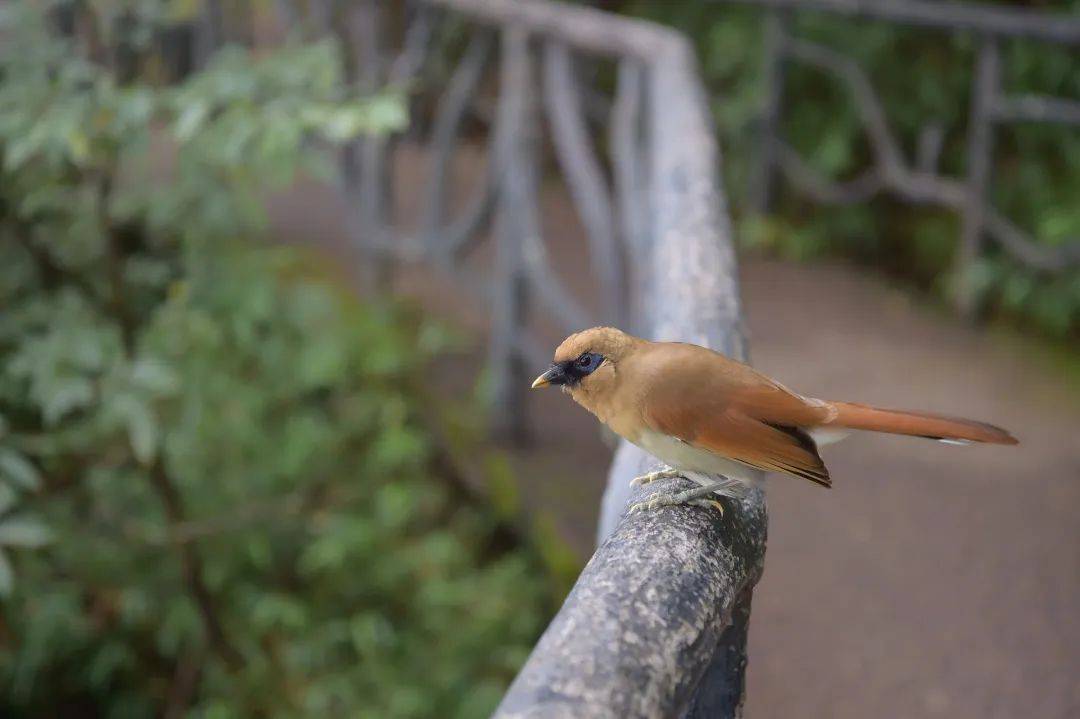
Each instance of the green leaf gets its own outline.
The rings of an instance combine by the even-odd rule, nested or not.
[[[129,406],[127,417],[127,428],[133,453],[138,461],[144,465],[148,465],[153,462],[157,452],[160,431],[157,420],[148,405],[139,401],[132,401]]]
[[[5,597],[10,596],[14,588],[14,574],[9,560],[4,552],[0,549],[0,597]]]
[[[16,502],[17,496],[14,490],[7,484],[0,484],[0,514],[7,512]]]
[[[8,144],[4,156],[4,164],[6,169],[10,171],[18,170],[25,163],[39,150],[38,138],[29,135],[22,138],[16,139]]]
[[[362,101],[366,111],[365,124],[365,131],[379,133],[400,130],[408,124],[408,114],[404,101],[399,95],[387,93]]]
[[[136,459],[145,466],[153,462],[160,442],[160,429],[158,419],[144,395],[124,389],[106,398],[105,413],[114,427],[118,425],[126,430],[132,451]]]
[[[185,142],[193,138],[202,127],[209,114],[210,108],[206,102],[191,102],[181,111],[174,125],[174,132],[178,141]]]
[[[81,165],[86,162],[90,155],[90,141],[87,135],[78,128],[71,128],[67,134],[66,138],[68,153],[72,161],[76,164]]]
[[[40,547],[51,542],[53,538],[52,532],[38,520],[28,517],[14,517],[0,522],[0,545],[34,548]]]
[[[76,409],[84,407],[90,404],[94,397],[94,386],[86,377],[75,376],[56,378],[43,387],[43,401],[42,412],[47,425],[54,425],[67,414]]]
[[[165,363],[157,359],[144,357],[136,361],[132,368],[131,377],[133,382],[140,387],[158,395],[171,395],[179,389],[179,380],[175,372]]]
[[[9,481],[27,490],[35,491],[41,488],[41,477],[34,465],[20,453],[10,448],[2,448],[0,452],[0,474]]]

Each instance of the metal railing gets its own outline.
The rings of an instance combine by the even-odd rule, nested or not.
[[[993,161],[995,127],[1009,123],[1046,122],[1080,126],[1080,100],[1032,95],[1008,95],[1002,87],[1000,48],[1004,38],[1027,38],[1073,46],[1080,45],[1080,18],[968,3],[946,3],[906,0],[718,0],[769,8],[765,46],[765,105],[762,116],[757,180],[748,197],[751,212],[768,212],[778,171],[799,193],[824,204],[856,204],[883,192],[915,204],[933,204],[961,213],[961,226],[956,265],[956,304],[962,314],[972,315],[977,299],[971,269],[985,251],[989,237],[1022,266],[1054,273],[1080,265],[1080,238],[1055,249],[1039,243],[991,205],[988,195]],[[869,77],[853,59],[836,50],[796,37],[790,29],[790,13],[797,10],[817,11],[919,26],[943,31],[976,33],[980,39],[971,93],[972,99],[967,134],[967,167],[964,179],[942,176],[937,169],[942,136],[941,128],[929,123],[921,133],[919,157],[914,165],[906,161]],[[852,180],[837,182],[815,170],[782,137],[778,127],[782,113],[785,65],[792,61],[811,65],[837,76],[848,88],[872,148],[873,164]]]
[[[357,247],[388,260],[425,260],[453,277],[491,310],[489,357],[494,398],[492,425],[511,438],[525,435],[521,393],[527,388],[528,367],[545,364],[551,351],[527,329],[538,313],[565,334],[601,322],[625,325],[629,320],[628,264],[639,254],[646,232],[642,203],[641,125],[644,66],[661,34],[636,29],[625,36],[613,35],[606,27],[589,33],[557,23],[530,3],[427,0],[416,2],[402,51],[395,60],[383,61],[378,28],[386,7],[373,0],[359,0],[339,6],[329,3],[322,16],[362,68],[390,68],[370,75],[369,83],[402,81],[393,68],[419,70],[435,19],[464,21],[468,42],[437,101],[425,150],[430,158],[430,171],[418,192],[421,199],[418,225],[395,228],[392,219],[387,139],[368,138],[343,151],[341,188],[352,210],[350,232]],[[594,312],[568,289],[549,263],[538,210],[542,119],[547,122],[553,154],[585,232],[587,255],[600,292],[600,311]],[[448,194],[453,157],[463,144],[462,127],[492,82],[496,85],[486,144],[487,169],[456,216],[450,216]],[[617,64],[618,81],[611,117],[611,159],[600,156],[584,111],[578,64],[582,50]],[[491,232],[495,260],[480,278],[468,261]]]
[[[597,321],[557,283],[546,264],[537,209],[537,154],[530,98],[543,97],[557,163],[582,220],[601,291],[602,317],[634,326],[653,338],[695,341],[744,358],[732,239],[718,173],[719,158],[705,95],[688,42],[679,35],[659,26],[556,3],[497,0],[433,0],[431,4],[458,12],[472,21],[497,28],[501,38],[500,92],[493,145],[497,230],[492,363],[503,363],[498,382],[509,412],[520,411],[508,394],[526,382],[510,356],[532,357],[524,336],[523,295],[530,294],[570,331]],[[701,509],[684,507],[623,518],[629,479],[656,461],[624,442],[610,474],[599,547],[502,702],[496,716],[565,717],[736,716],[742,705],[750,595],[763,566],[766,526],[764,498],[759,492],[731,506],[723,524]],[[608,119],[610,159],[605,163],[590,138],[573,67],[581,54],[615,61],[616,88]],[[449,84],[445,100],[461,101],[463,80]],[[542,70],[541,93],[531,73],[537,56]],[[458,68],[455,77],[475,77],[476,70]],[[435,122],[445,140],[449,122]],[[642,496],[671,486],[636,490]]]
[[[400,54],[383,60],[378,28],[385,5],[359,0],[322,11],[354,58],[384,70],[370,81],[391,79],[393,66],[422,66],[419,38],[444,19],[462,23],[469,36],[432,112],[426,150],[430,162],[415,228],[394,228],[387,176],[391,146],[385,139],[367,139],[342,154],[341,186],[353,209],[351,231],[359,248],[389,257],[424,260],[450,274],[488,303],[491,315],[489,357],[496,399],[495,426],[522,429],[522,393],[533,368],[547,364],[551,352],[528,331],[535,312],[566,334],[604,321],[631,327],[653,338],[692,341],[744,358],[732,237],[719,176],[719,156],[704,90],[688,41],[670,29],[577,6],[536,0],[426,0],[416,3]],[[763,493],[730,504],[723,523],[701,508],[679,507],[624,518],[629,479],[656,461],[626,443],[619,448],[609,479],[600,546],[502,702],[497,716],[735,717],[742,703],[751,592],[763,566],[766,519]],[[544,139],[584,229],[585,247],[599,291],[598,313],[569,291],[550,263],[538,203]],[[487,169],[458,214],[451,216],[448,188],[452,158],[462,143],[462,127],[493,83],[496,88],[487,134]],[[613,97],[601,103],[579,83],[586,70],[612,76]],[[493,258],[482,278],[466,262],[491,227]],[[637,490],[638,499],[679,483],[671,481]],[[589,120],[599,111],[606,133]]]

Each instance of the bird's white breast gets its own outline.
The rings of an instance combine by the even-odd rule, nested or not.
[[[643,449],[673,468],[687,472],[712,476],[721,475],[729,479],[752,483],[760,481],[760,473],[744,464],[709,451],[695,447],[672,436],[650,430],[646,430],[639,435],[637,444]],[[701,478],[690,476],[696,481],[701,482]]]

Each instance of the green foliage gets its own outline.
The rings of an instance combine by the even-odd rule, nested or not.
[[[400,97],[354,97],[342,89],[333,44],[291,46],[257,59],[231,50],[176,88],[126,81],[46,31],[42,18],[22,5],[7,8],[0,48],[0,499],[0,712],[6,716],[483,716],[489,712],[535,638],[546,610],[547,587],[531,552],[495,541],[495,514],[438,474],[422,370],[441,350],[438,331],[399,307],[355,303],[290,251],[261,248],[247,240],[262,223],[260,197],[318,159],[317,146],[402,124]]]
[[[954,34],[844,18],[824,13],[802,12],[793,14],[793,33],[850,55],[870,77],[908,162],[913,163],[922,128],[935,122],[945,131],[939,171],[962,178],[966,167],[966,132],[977,39],[967,32]],[[960,230],[954,213],[909,205],[885,196],[851,208],[821,207],[782,186],[773,218],[740,218],[740,240],[800,260],[834,253],[854,258],[947,294]],[[680,27],[696,41],[706,79],[716,98],[714,106],[723,146],[727,187],[738,211],[755,164],[754,122],[763,100],[762,56],[763,16],[757,9],[724,3],[673,2],[667,3],[627,2],[622,9]],[[1070,127],[1030,123],[997,128],[991,197],[995,206],[1041,243],[1053,247],[1080,237],[1080,133]],[[782,133],[812,167],[835,179],[849,179],[873,162],[869,146],[850,93],[839,78],[793,61],[787,65]],[[1027,270],[994,246],[974,277],[986,307],[1023,320],[1057,337],[1075,337],[1080,331],[1080,271],[1049,276]],[[1074,49],[1026,40],[1006,40],[1002,47],[1003,82],[1007,92],[1080,98],[1080,74]],[[1075,0],[1041,3],[1040,11],[1070,13],[1080,8]]]

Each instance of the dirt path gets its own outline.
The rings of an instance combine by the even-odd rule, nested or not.
[[[749,679],[748,717],[1080,717],[1080,399],[1022,346],[964,327],[924,309],[851,268],[752,263],[745,267],[743,287],[755,365],[805,392],[823,396],[964,414],[1009,426],[1022,439],[1019,448],[953,447],[913,439],[863,435],[824,450],[836,484],[830,492],[777,477],[770,484],[770,534],[766,573],[755,596]]]
[[[968,328],[921,307],[859,269],[750,261],[743,267],[743,290],[754,365],[800,391],[819,396],[966,415],[1005,425],[1022,439],[1019,448],[950,447],[920,440],[863,435],[823,451],[836,483],[832,491],[780,477],[769,480],[770,532],[766,574],[755,595],[747,716],[753,719],[776,717],[1030,717],[1080,717],[1080,392],[1062,388],[1062,374],[1040,362],[1026,346]],[[530,410],[538,430],[535,445],[517,455],[523,490],[532,510],[585,553],[591,548],[597,505],[610,455],[591,418],[556,393],[535,393]],[[347,255],[335,201],[309,189],[274,201],[275,225],[283,237]],[[549,193],[542,214],[555,266],[575,269],[565,280],[587,296],[591,284],[578,230],[563,197]],[[476,328],[483,328],[483,316],[446,281],[407,272],[401,287]],[[401,178],[404,197],[414,178],[408,166]]]

